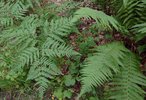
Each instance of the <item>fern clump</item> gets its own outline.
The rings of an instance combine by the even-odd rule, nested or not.
[[[31,92],[32,91],[37,93],[36,99],[43,100],[44,99],[44,94],[47,94],[47,99],[56,99],[62,100],[75,99],[79,99],[79,98],[92,100],[96,99],[115,100],[144,100],[145,91],[143,89],[146,85],[146,77],[141,73],[140,65],[145,70],[144,63],[145,65],[145,50],[146,46],[144,41],[146,37],[146,22],[145,18],[146,4],[145,0],[94,0],[94,3],[90,2],[95,6],[94,9],[87,7],[80,7],[82,1],[72,0],[67,1],[65,0],[0,0],[0,78],[0,88],[5,91],[13,91],[17,90],[21,92],[15,95],[20,99],[22,94]],[[86,0],[84,0],[84,5],[86,6]],[[96,10],[102,8],[103,11]],[[94,5],[95,2],[98,5]],[[88,92],[85,96],[84,94]]]
[[[62,38],[68,35],[75,30],[74,25],[75,24],[70,21],[70,18],[65,18],[65,17],[54,19],[57,17],[47,20],[49,19],[45,16],[50,16],[48,15],[41,15],[41,17],[36,13],[31,13],[30,14],[29,9],[34,6],[35,8],[35,5],[31,5],[31,2],[29,6],[28,7],[28,2],[20,1],[6,3],[3,1],[0,2],[1,7],[0,9],[1,13],[3,11],[2,15],[3,15],[0,22],[1,26],[3,27],[0,34],[0,42],[2,46],[0,52],[1,52],[0,57],[1,68],[2,68],[1,72],[4,72],[2,71],[6,69],[8,70],[3,73],[6,77],[3,76],[4,79],[16,80],[24,71],[24,69],[29,69],[29,73],[27,76],[27,81],[31,80],[35,80],[36,82],[41,99],[42,98],[45,91],[48,88],[49,80],[51,80],[53,76],[59,75],[63,74],[59,71],[58,65],[57,67],[52,59],[65,56],[69,57],[80,54],[73,50],[72,46],[68,46]],[[41,11],[41,8],[37,8],[40,9]],[[27,15],[25,14],[28,13]]]

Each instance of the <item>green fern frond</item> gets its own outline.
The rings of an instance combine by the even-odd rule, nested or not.
[[[65,43],[61,43],[50,38],[47,38],[47,39],[43,45],[42,50],[43,55],[45,55],[49,57],[60,57],[65,56],[69,57],[75,55],[79,54],[78,53],[74,51],[72,47],[68,46],[67,47]]]
[[[135,25],[133,28],[133,30],[136,35],[136,40],[138,41],[142,39],[146,36],[146,23],[142,23],[142,24]]]
[[[62,36],[68,35],[71,31],[73,26],[73,23],[70,22],[71,19],[67,18],[62,18],[58,20],[53,20],[50,22],[50,26],[51,26],[49,30],[51,34],[56,34]]]
[[[8,42],[6,43],[16,47],[16,45],[22,44],[20,45],[22,45],[31,39],[32,41],[35,40],[36,36],[36,29],[39,25],[40,27],[40,24],[36,16],[34,15],[26,17],[25,17],[22,23],[18,26],[10,27],[7,29],[2,31],[2,34],[1,32],[0,37],[1,41]]]
[[[56,40],[58,41],[58,40],[62,42],[64,41],[60,38],[63,36],[65,36],[70,35],[68,34],[72,32],[74,28],[74,24],[69,21],[72,19],[68,18],[61,18],[59,19],[51,20],[51,22],[46,21],[43,27],[44,27],[44,31],[45,35],[51,37]]]
[[[82,82],[83,84],[80,95],[81,95],[86,92],[87,92],[92,89],[92,88],[96,86],[100,86],[102,85],[111,78],[112,78],[114,73],[118,73],[120,70],[118,69],[122,66],[123,68],[123,62],[121,61],[125,59],[125,52],[129,52],[128,51],[122,44],[117,42],[114,42],[109,44],[97,47],[96,52],[93,56],[87,58],[87,62],[86,64],[81,71],[83,77],[82,78]]]
[[[19,19],[19,20],[23,18],[24,14],[27,10],[28,7],[24,5],[21,1],[18,1],[14,3],[9,4],[11,3],[7,3],[5,4],[2,0],[0,3],[0,14],[1,12],[0,20],[0,24],[6,26],[10,26],[14,24],[14,19],[17,20],[15,19]]]
[[[56,11],[60,13],[64,13],[66,16],[66,13],[71,13],[73,11],[70,11],[78,7],[79,5],[79,3],[72,0],[68,0],[70,1],[65,1],[58,7],[56,7]]]
[[[101,28],[100,29],[104,28],[102,29],[112,29],[113,26],[117,31],[118,29],[119,23],[111,16],[105,14],[104,12],[95,10],[88,8],[80,8],[80,9],[76,11],[74,16],[72,20],[72,22],[77,22],[80,18],[84,18],[83,17],[88,19],[92,18],[96,21],[97,25]]]
[[[106,100],[144,100],[144,95],[145,93],[143,89],[140,87],[145,86],[146,86],[146,77],[141,73],[139,68],[140,64],[139,60],[136,58],[134,54],[130,53],[129,53],[127,57],[124,60],[124,64],[125,66],[121,68],[121,69],[120,73],[119,73],[114,77],[113,82],[110,83],[110,88],[106,94]]]
[[[31,47],[30,48],[26,48],[26,49],[20,51],[13,55],[12,59],[11,60],[11,64],[10,62],[9,68],[11,69],[8,75],[9,77],[10,75],[12,79],[13,75],[15,77],[14,73],[15,74],[17,74],[17,75],[21,74],[21,71],[23,71],[24,66],[28,66],[38,59],[39,57],[39,50],[37,48]]]
[[[16,55],[18,60],[19,60],[20,63],[21,61],[21,65],[23,63],[27,65],[32,64],[38,57],[39,59],[39,50],[38,49],[34,47],[32,47],[28,48],[24,49],[26,50],[20,51],[21,52]],[[19,54],[19,55],[18,56],[18,54]],[[23,64],[23,66],[24,66],[24,65]]]
[[[36,85],[40,86],[39,87],[38,89],[40,98],[42,98],[44,93],[48,86],[49,82],[48,78],[51,79],[56,75],[57,75],[61,74],[60,70],[54,70],[54,68],[58,69],[56,65],[50,60],[48,59],[50,58],[43,57],[39,59],[32,64],[34,65],[32,65],[28,75],[27,80],[34,80],[35,78],[36,82]]]
[[[125,26],[126,26],[127,29],[131,28],[133,25],[139,24],[144,21],[145,21],[144,15],[146,14],[144,13],[146,10],[145,11],[146,5],[146,4],[141,1],[143,0],[123,0],[123,5],[122,5],[117,13],[117,18],[121,20],[121,23]]]

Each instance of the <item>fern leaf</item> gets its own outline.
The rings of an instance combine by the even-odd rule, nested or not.
[[[133,30],[136,34],[136,40],[138,41],[142,39],[146,36],[146,23],[142,23],[142,24],[135,25],[133,28]]]
[[[146,86],[146,79],[144,75],[143,76],[139,69],[140,63],[138,59],[136,58],[134,54],[130,53],[129,56],[128,56],[125,58],[124,63],[125,67],[122,68],[120,72],[120,73],[117,74],[115,78],[114,76],[113,82],[111,84],[110,88],[106,94],[107,94],[107,100],[144,100],[144,96],[145,92],[144,91],[141,87],[142,86]]]
[[[14,24],[14,18],[18,19],[22,19],[24,15],[24,14],[27,10],[28,7],[24,5],[21,1],[18,1],[14,3],[9,4],[11,3],[9,2],[5,4],[2,0],[0,3],[0,14],[1,12],[0,20],[0,24],[4,26],[10,26]]]
[[[12,45],[10,46],[15,46],[22,45],[27,42],[31,40],[32,41],[34,40],[35,41],[36,36],[35,31],[36,33],[36,29],[39,25],[40,27],[40,24],[37,18],[38,17],[34,15],[30,15],[32,16],[25,17],[23,21],[19,26],[11,27],[7,29],[2,31],[2,34],[0,34],[0,39],[5,42],[8,42],[6,43]]]
[[[39,56],[39,50],[37,48],[31,47],[32,48],[27,48],[24,50],[20,52],[19,56],[17,56],[17,60],[18,59],[25,64],[27,64],[28,65],[33,63],[33,61],[35,61]]]
[[[67,47],[65,43],[61,43],[50,38],[48,38],[43,45],[42,50],[43,55],[47,55],[49,57],[60,57],[65,56],[69,57],[73,55],[77,55],[78,53],[74,51],[72,47],[68,46]]]
[[[49,24],[47,20],[45,23],[44,30],[46,36],[52,37],[54,39],[58,41],[64,42],[63,41],[60,37],[65,36],[66,36],[70,33],[71,33],[74,28],[74,24],[70,22],[70,18],[62,18],[55,20],[51,20],[51,21]],[[47,29],[49,30],[46,30]]]
[[[141,1],[143,0],[123,0],[123,5],[122,5],[117,13],[117,18],[119,18],[124,26],[126,26],[127,29],[129,29],[133,26],[142,22],[146,20],[145,19],[143,16],[145,16],[145,12],[144,14],[145,10],[146,4]]]
[[[83,84],[82,89],[80,95],[81,95],[86,92],[87,92],[93,88],[95,86],[100,86],[102,85],[112,77],[113,77],[113,73],[118,73],[119,71],[120,66],[124,66],[123,65],[122,59],[123,60],[125,56],[125,52],[129,52],[128,51],[122,44],[115,42],[113,42],[113,43],[97,47],[96,51],[98,52],[94,54],[95,55],[88,58],[87,57],[87,62],[86,64],[81,71],[83,77],[82,78],[82,82]]]
[[[89,8],[80,8],[80,9],[76,11],[74,16],[72,20],[72,22],[77,22],[80,18],[84,18],[83,17],[88,19],[92,18],[96,21],[97,25],[101,26],[101,28],[99,29],[105,28],[105,27],[109,29],[112,29],[113,26],[117,31],[118,29],[119,23],[111,16],[106,15],[105,13],[101,11],[97,11]]]
[[[18,75],[21,74],[21,70],[22,72],[25,65],[29,65],[33,63],[39,56],[39,52],[37,48],[31,47],[30,48],[26,48],[26,49],[20,51],[14,55],[12,56],[15,56],[11,59],[12,63],[9,65],[9,69],[10,67],[11,69],[8,75],[9,76],[13,77],[15,73],[16,74]]]
[[[61,74],[60,70],[54,70],[54,68],[58,69],[57,67],[52,61],[45,57],[41,57],[41,58],[34,62],[30,69],[27,79],[27,80],[31,80],[35,79],[36,81],[36,85],[40,86],[39,87],[38,89],[40,98],[42,98],[45,91],[48,87],[49,80],[48,79],[48,78],[51,79],[56,75],[57,75]]]

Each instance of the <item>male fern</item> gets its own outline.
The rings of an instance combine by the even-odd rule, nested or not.
[[[115,100],[144,100],[144,96],[145,92],[141,87],[142,86],[146,86],[146,77],[143,75],[142,74],[139,69],[140,64],[138,59],[133,53],[129,53],[128,55],[129,56],[125,58],[124,62],[124,66],[117,75],[114,76],[113,80],[110,84],[110,89],[106,91],[109,91],[105,93],[108,95],[105,96],[107,100],[112,100],[110,99]]]
[[[72,20],[72,22],[76,22],[77,21],[81,18],[84,18],[91,19],[91,18],[95,20],[96,22],[97,27],[98,25],[98,29],[102,31],[107,30],[112,30],[112,26],[113,27],[117,30],[119,29],[119,23],[111,16],[107,15],[103,12],[101,11],[97,11],[90,8],[84,7],[86,8],[81,8],[75,12],[74,16]]]
[[[125,58],[126,57],[125,53],[129,51],[120,43],[114,42],[109,44],[101,46],[100,46],[95,49],[96,53],[94,53],[94,55],[90,57],[88,57],[85,65],[81,71],[83,77],[82,80],[83,86],[81,91],[81,95],[86,92],[87,92],[93,88],[94,87],[103,85],[106,82],[113,77],[113,75],[118,73],[119,72],[121,67],[124,67],[122,62]]]

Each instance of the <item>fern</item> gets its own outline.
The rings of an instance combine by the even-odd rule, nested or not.
[[[143,24],[138,24],[134,26],[133,25],[133,30],[136,35],[136,40],[138,41],[143,39],[146,35],[146,23],[141,23]]]
[[[0,4],[0,14],[1,12],[0,21],[1,25],[8,26],[15,24],[14,23],[14,19],[22,19],[24,15],[24,14],[27,10],[28,7],[24,5],[21,1],[18,1],[14,3],[9,4],[11,3],[9,3],[5,4],[5,3],[1,1]]]
[[[49,24],[47,21],[45,22],[44,31],[46,36],[52,37],[52,38],[63,42],[63,40],[59,37],[64,36],[65,36],[72,32],[72,31],[74,28],[74,24],[70,22],[70,17],[69,19],[67,18],[61,18],[57,20],[51,20],[51,21]],[[48,30],[45,30],[46,29]]]
[[[34,63],[32,62],[35,61],[39,56],[39,50],[37,48],[31,47],[30,48],[26,48],[26,49],[20,51],[20,53],[18,52],[16,56],[18,60],[18,62],[22,64],[24,67],[24,64],[28,64],[27,65]],[[19,54],[19,55],[18,56],[18,54]]]
[[[62,13],[66,14],[67,13],[71,13],[71,9],[72,10],[78,7],[79,5],[79,3],[72,0],[67,1],[63,2],[60,6],[56,8],[56,11]]]
[[[121,70],[113,79],[113,81],[110,86],[110,89],[108,89],[107,96],[107,100],[144,100],[144,97],[143,97],[145,93],[143,89],[142,90],[141,86],[146,86],[146,80],[145,76],[142,75],[139,69],[140,63],[138,59],[136,58],[134,54],[130,53],[129,52],[128,57],[125,58],[124,63],[124,68],[123,66]]]
[[[137,41],[143,40],[145,37],[146,28],[145,30],[145,18],[144,20],[146,3],[145,0],[112,0],[117,3],[120,2],[120,3],[116,9],[119,9],[117,13],[117,18],[119,22],[113,17],[108,15],[101,11],[99,11],[85,7],[86,8],[81,8],[75,12],[73,17],[69,17],[77,7],[79,4],[71,0],[72,1],[67,1],[63,4],[55,6],[51,4],[49,0],[1,0],[0,3],[0,44],[0,77],[1,81],[0,86],[3,86],[3,82],[6,81],[6,84],[13,83],[12,85],[19,80],[23,80],[27,83],[32,81],[36,90],[38,91],[40,99],[42,99],[45,92],[48,88],[50,83],[57,75],[62,75],[59,64],[56,63],[58,58],[71,57],[80,54],[72,49],[74,48],[66,44],[65,38],[71,33],[75,32],[77,29],[76,24],[81,18],[90,19],[96,21],[96,25],[99,31],[106,31],[105,33],[114,29],[121,32],[121,24],[122,26],[122,31],[127,30],[131,32],[135,33],[135,37]],[[97,86],[103,86],[105,82],[109,82],[105,97],[105,99],[112,100],[143,100],[143,96],[145,92],[143,91],[142,87],[146,85],[146,78],[140,73],[139,66],[139,59],[127,49],[119,42],[115,42],[100,46],[99,46],[93,50],[94,54],[89,56],[86,60],[85,64],[81,70],[82,78],[81,76],[81,80],[83,85],[79,97],[83,94],[90,91]],[[60,18],[60,14],[66,13],[67,11],[68,15],[61,15],[62,16],[68,16],[66,17],[61,17]],[[75,63],[80,65],[80,61]],[[79,36],[79,41],[82,40]],[[71,63],[71,66],[75,65]],[[25,73],[25,75],[21,74]]]
[[[123,3],[119,9],[119,11],[117,13],[117,18],[120,19],[122,24],[128,29],[129,29],[134,25],[139,24],[144,21],[145,21],[145,17],[144,19],[145,13],[144,14],[146,5],[142,0],[136,1],[138,0],[123,0]]]
[[[21,45],[22,47],[22,45],[27,42],[23,42],[28,40],[27,39],[35,40],[36,34],[35,36],[36,29],[39,25],[38,20],[35,16],[30,16],[26,17],[22,23],[21,22],[20,26],[15,26],[12,28],[13,27],[9,27],[9,28],[2,31],[2,35],[1,33],[0,36],[1,40],[3,40],[3,42],[7,42],[7,44],[16,46]],[[30,39],[32,38],[34,38],[34,39]]]
[[[37,48],[32,47],[28,48],[27,48],[16,53],[15,53],[11,59],[11,64],[7,67],[10,68],[10,71],[7,76],[8,77],[11,79],[17,78],[22,73],[25,66],[28,66],[34,62],[39,56],[39,52]]]
[[[104,99],[105,97],[105,100],[143,100],[143,97],[145,93],[141,86],[146,86],[146,78],[142,74],[140,71],[139,67],[140,63],[136,56],[135,55],[125,48],[122,44],[115,42],[111,43],[106,45],[100,46],[96,49],[97,54],[96,52],[93,56],[87,58],[86,64],[81,71],[82,75],[82,84],[83,84],[79,97],[83,94],[87,92],[90,92],[93,88],[94,87],[104,85],[104,83],[109,81],[110,80],[113,82],[110,82],[109,87],[105,88],[106,91]]]
[[[144,41],[142,40],[144,39],[146,35],[145,34],[145,22],[146,22],[145,18],[146,4],[145,0],[138,0],[140,1],[134,0],[121,0],[122,1],[118,11],[117,13],[117,17],[122,24],[124,26],[122,30],[126,29],[129,31],[121,32],[125,34],[125,33],[129,33],[125,35],[129,36],[135,40],[138,45],[139,40],[140,41]],[[139,45],[138,47],[138,51],[141,53],[145,51],[144,48],[145,50],[145,45]],[[120,1],[120,0],[116,0],[118,1],[114,1],[116,2]]]
[[[109,44],[97,47],[96,52],[93,56],[87,58],[87,62],[85,66],[81,71],[83,78],[82,76],[82,80],[83,86],[80,95],[81,95],[86,92],[87,92],[92,89],[92,88],[96,86],[100,86],[104,84],[106,82],[111,78],[113,77],[113,74],[118,73],[121,66],[122,68],[123,66],[123,62],[122,62],[125,58],[126,57],[125,53],[129,51],[121,44],[116,42],[114,42]]]
[[[53,39],[49,38],[47,38],[47,39],[43,45],[42,49],[42,53],[44,53],[41,55],[45,55],[49,57],[54,57],[58,56],[59,57],[66,56],[70,57],[70,56],[78,54],[77,52],[73,51],[73,48],[68,46],[66,46],[66,44],[58,42],[59,41],[54,41]]]
[[[112,29],[113,26],[116,30],[120,29],[117,27],[119,27],[119,23],[111,16],[106,15],[105,13],[101,11],[97,11],[89,8],[80,8],[80,9],[76,11],[74,16],[72,20],[72,22],[76,22],[77,21],[81,18],[83,18],[83,17],[88,19],[92,18],[96,21],[97,25],[99,28],[100,29],[104,29],[102,30],[107,29]]]
[[[61,73],[59,69],[57,70],[56,71],[57,67],[51,60],[48,59],[50,58],[44,57],[43,57],[34,62],[30,70],[28,75],[27,80],[31,80],[35,79],[36,81],[36,85],[39,85],[38,92],[39,90],[39,96],[42,98],[45,91],[48,87],[49,82],[48,78],[51,79],[56,75],[62,74]]]

